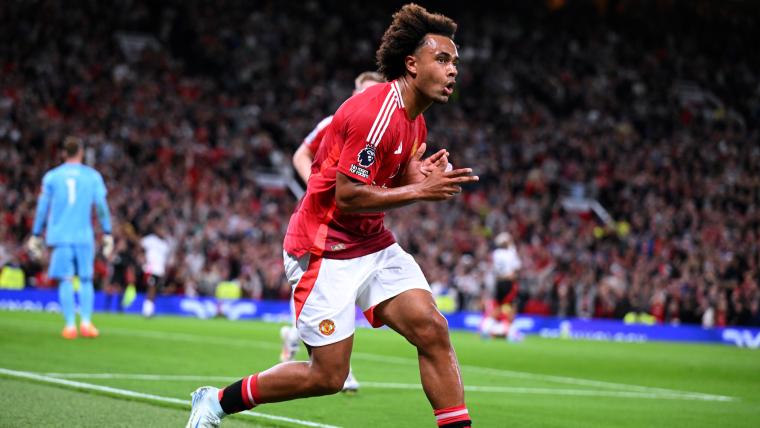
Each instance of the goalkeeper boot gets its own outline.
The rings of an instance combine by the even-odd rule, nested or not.
[[[74,326],[66,326],[61,333],[62,337],[69,340],[76,339],[78,336],[77,328]]]
[[[83,337],[91,338],[95,338],[99,336],[99,332],[97,328],[90,322],[84,322],[80,324],[80,332]]]

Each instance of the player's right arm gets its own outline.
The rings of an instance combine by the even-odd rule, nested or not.
[[[336,175],[336,205],[342,212],[378,212],[407,205],[419,201],[440,201],[450,199],[462,191],[461,185],[478,181],[478,176],[473,176],[471,168],[462,168],[446,172],[437,169],[420,182],[404,186],[392,188],[385,188],[362,183],[351,178],[340,172]]]
[[[33,236],[37,236],[41,235],[44,226],[47,218],[47,214],[49,210],[53,188],[51,175],[48,173],[43,177],[42,188],[38,199],[32,231]]]
[[[314,154],[307,144],[301,144],[294,154],[292,160],[294,168],[303,181],[307,182],[311,172],[311,166],[313,162]]]
[[[37,204],[32,231],[32,235],[27,242],[27,249],[33,257],[38,259],[42,257],[44,250],[44,245],[43,240],[40,236],[46,221],[52,194],[52,186],[50,174],[46,174],[43,179],[42,188]]]

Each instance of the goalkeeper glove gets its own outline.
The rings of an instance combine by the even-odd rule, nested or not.
[[[105,234],[102,239],[102,254],[105,258],[109,258],[113,252],[114,248],[114,237],[110,234]]]
[[[41,259],[43,255],[44,251],[44,244],[43,239],[39,236],[34,235],[29,238],[27,245],[27,249],[28,251],[34,259]]]

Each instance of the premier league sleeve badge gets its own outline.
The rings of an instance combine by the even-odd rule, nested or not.
[[[359,153],[357,157],[357,161],[359,165],[365,168],[369,167],[374,163],[376,156],[376,152],[375,147],[369,145],[362,149]]]

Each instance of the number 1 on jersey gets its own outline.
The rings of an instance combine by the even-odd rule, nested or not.
[[[69,205],[73,205],[75,203],[76,199],[76,182],[74,178],[67,178],[66,181],[67,186],[68,190],[68,201]]]

